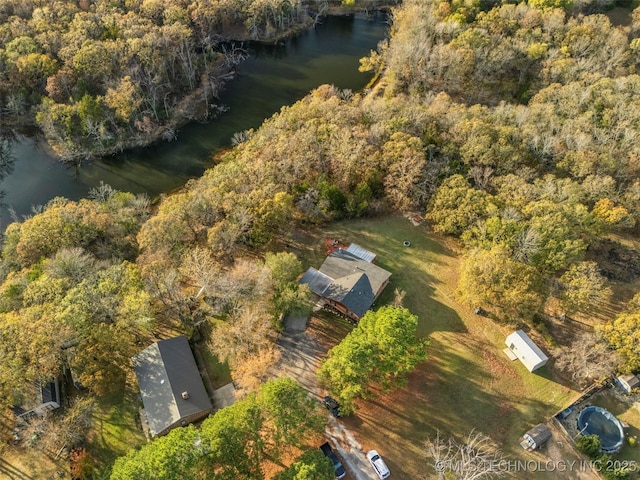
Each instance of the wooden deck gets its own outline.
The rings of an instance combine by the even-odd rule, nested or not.
[[[326,248],[326,256],[328,256],[336,250],[341,249],[345,250],[349,247],[340,241],[341,240],[330,238],[331,237],[327,237],[324,239],[324,243]]]

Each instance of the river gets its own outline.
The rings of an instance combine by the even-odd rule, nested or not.
[[[86,196],[90,189],[104,182],[118,190],[147,194],[152,198],[163,192],[169,192],[183,185],[188,179],[200,176],[212,163],[212,156],[218,149],[229,146],[233,133],[257,127],[283,106],[293,103],[318,86],[327,83],[343,89],[359,90],[367,84],[372,76],[358,72],[359,59],[368,54],[387,33],[386,14],[377,13],[369,17],[363,15],[332,17],[326,17],[314,28],[277,46],[247,45],[251,56],[239,66],[237,78],[227,83],[219,101],[229,109],[210,122],[189,124],[179,131],[177,140],[85,163],[79,168],[62,164],[31,138],[18,137],[11,147],[14,160],[13,171],[0,182],[0,188],[5,194],[0,211],[0,231],[12,221],[10,208],[19,216],[30,214],[33,205],[44,204],[58,195],[74,200]]]

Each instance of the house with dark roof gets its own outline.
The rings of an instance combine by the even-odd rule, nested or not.
[[[321,298],[326,305],[355,320],[359,320],[373,304],[389,282],[391,273],[373,263],[376,255],[357,245],[352,244],[346,249],[340,248],[330,253],[318,271],[312,267],[307,270],[300,279],[300,283],[309,285],[310,290]]]
[[[33,388],[28,389],[27,401],[23,404],[14,408],[16,415],[20,418],[29,419],[36,415],[43,415],[52,410],[59,409],[62,403],[61,398],[61,390],[58,378],[55,378],[47,382],[43,382],[37,381],[33,384]]]
[[[183,426],[206,417],[212,411],[212,405],[204,385],[188,342],[186,336],[181,336],[154,343],[136,355],[132,359],[144,406],[146,419],[151,436],[161,436],[178,426]]]

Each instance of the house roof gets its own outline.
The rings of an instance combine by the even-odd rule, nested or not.
[[[311,267],[301,278],[299,283],[306,283],[314,293],[326,298],[339,302],[360,317],[370,308],[380,290],[392,274],[374,264],[367,261],[346,250],[339,249],[329,254],[319,271]]]
[[[45,403],[54,402],[59,404],[58,391],[57,385],[55,381],[51,381],[43,384],[39,384],[41,398],[42,402],[40,403]]]
[[[516,354],[518,358],[530,372],[541,366],[549,359],[528,336],[523,330],[518,330],[507,336],[505,343]],[[512,344],[514,348],[511,347]]]
[[[541,423],[537,425],[526,433],[533,439],[537,446],[540,446],[547,442],[551,437],[552,435],[550,430],[546,424]]]
[[[347,252],[351,253],[357,257],[368,262],[373,262],[377,255],[373,253],[356,244],[352,243],[347,249]]]
[[[624,381],[629,387],[631,389],[638,387],[640,384],[640,380],[636,375],[632,374],[626,374],[619,377],[619,381]]]
[[[157,342],[148,347],[133,357],[133,363],[145,409],[148,425],[153,436],[157,435],[181,420],[192,415],[210,410],[212,406],[202,380],[186,337],[180,336],[174,338]],[[182,397],[182,392],[188,392],[187,400]]]

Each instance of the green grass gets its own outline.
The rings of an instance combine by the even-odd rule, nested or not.
[[[126,388],[122,391],[99,399],[98,407],[94,413],[92,429],[89,435],[89,443],[87,449],[94,458],[99,474],[98,478],[105,478],[116,458],[124,455],[131,449],[137,448],[147,442],[139,425],[138,412],[139,402],[136,388],[128,382]]]
[[[213,384],[213,388],[216,389],[228,384],[232,381],[230,370],[227,363],[221,363],[217,357],[209,350],[211,349],[205,347],[200,349],[205,365],[205,367]]]
[[[486,433],[511,457],[517,459],[532,458],[518,446],[517,440],[524,432],[571,402],[577,393],[555,381],[546,367],[531,374],[521,364],[509,361],[502,351],[505,347],[504,339],[511,330],[487,318],[475,315],[469,307],[458,303],[456,293],[460,259],[454,243],[431,234],[422,226],[416,227],[404,218],[395,216],[380,219],[347,221],[334,224],[324,230],[304,235],[296,246],[305,266],[319,267],[325,256],[323,240],[326,236],[340,239],[344,244],[355,243],[378,254],[376,264],[392,272],[391,282],[376,304],[382,305],[392,301],[396,287],[406,292],[404,303],[420,320],[419,333],[430,338],[429,360],[409,376],[409,386],[363,404],[357,416],[346,420],[363,441],[363,449],[377,448],[385,455],[396,478],[421,478],[426,472],[425,456],[422,446],[427,437],[433,437],[437,431],[460,438],[473,429]],[[544,473],[529,472],[528,478],[547,478]],[[405,240],[412,242],[410,248],[403,245]]]

